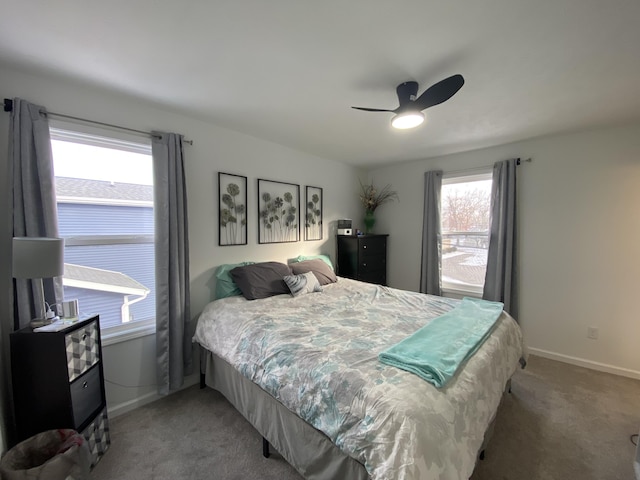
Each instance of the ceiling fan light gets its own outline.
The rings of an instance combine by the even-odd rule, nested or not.
[[[425,120],[425,116],[422,112],[416,111],[409,111],[398,114],[394,116],[391,122],[392,126],[397,129],[407,129],[414,128],[422,124]]]

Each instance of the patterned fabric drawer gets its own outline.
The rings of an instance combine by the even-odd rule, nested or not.
[[[82,433],[88,444],[91,455],[91,469],[95,466],[107,450],[110,444],[110,439],[107,412],[106,406],[103,411],[97,415],[95,419]]]
[[[69,383],[81,375],[99,361],[99,354],[98,331],[97,322],[94,321],[84,327],[74,331],[65,336]]]

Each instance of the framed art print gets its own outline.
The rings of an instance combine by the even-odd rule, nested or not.
[[[294,242],[299,241],[300,237],[299,217],[300,189],[299,185],[262,179],[258,179],[258,239],[260,244],[271,243]]]
[[[305,195],[305,240],[321,240],[323,237],[323,222],[322,218],[323,212],[323,189],[319,187],[306,186]]]
[[[247,177],[219,172],[218,175],[219,199],[219,246],[242,245],[247,245]]]

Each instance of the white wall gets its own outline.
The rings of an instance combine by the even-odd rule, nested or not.
[[[327,253],[334,257],[335,223],[336,218],[355,218],[360,209],[358,203],[358,171],[352,167],[333,161],[316,157],[232,131],[132,98],[80,84],[23,73],[0,66],[0,83],[3,97],[19,97],[44,106],[51,111],[116,124],[147,131],[154,129],[182,133],[195,144],[186,147],[186,172],[188,193],[191,289],[191,307],[194,318],[211,299],[214,287],[213,275],[216,265],[246,260],[260,261],[271,260],[284,261],[288,258],[302,254]],[[324,188],[324,241],[263,245],[257,245],[257,178],[295,183],[301,185],[301,202],[304,202],[304,185],[312,185]],[[136,399],[155,399],[155,336],[148,336],[105,347],[104,358],[108,403],[111,410],[122,411],[135,405]],[[219,171],[248,176],[249,237],[247,246],[219,247],[217,228],[217,175]],[[7,257],[10,246],[10,231],[6,192],[10,191],[5,160],[0,168],[1,189],[4,193],[0,205],[2,227],[1,246]],[[10,267],[2,262],[0,275],[3,288],[0,292],[0,315],[10,314]],[[0,121],[0,151],[4,157],[7,151],[8,114],[2,114]]]
[[[400,202],[386,205],[377,212],[377,230],[390,232],[388,280],[391,286],[411,290],[419,290],[424,171],[441,168],[444,172],[489,165],[496,161],[516,157],[534,159],[519,166],[520,236],[520,321],[531,352],[640,379],[638,280],[640,270],[640,123],[624,126],[546,137],[459,154],[373,169],[369,173],[377,184],[391,183],[399,193]],[[599,340],[586,339],[588,326],[599,327]]]
[[[418,290],[422,218],[423,173],[432,167],[448,171],[487,165],[499,160],[515,156],[534,159],[520,167],[521,271],[521,321],[528,345],[534,352],[640,378],[640,357],[636,351],[640,330],[634,293],[640,266],[640,214],[640,124],[537,139],[477,151],[374,169],[369,173],[377,185],[391,183],[400,195],[400,203],[391,203],[377,210],[376,232],[389,232],[389,285],[410,290]],[[212,297],[214,266],[244,260],[282,260],[301,253],[334,253],[334,231],[328,225],[337,218],[354,218],[354,226],[361,226],[362,211],[357,199],[359,171],[334,161],[318,158],[200,121],[133,98],[66,81],[17,72],[0,66],[1,95],[8,97],[21,97],[55,111],[144,130],[156,129],[183,133],[195,143],[186,150],[190,225],[192,313],[194,317]],[[256,178],[271,179],[324,187],[325,240],[321,241],[258,246],[256,228]],[[121,412],[136,405],[136,401],[155,399],[154,335],[105,347],[105,366],[109,407]],[[249,245],[233,247],[217,247],[217,171],[246,175],[249,180]],[[10,213],[7,208],[10,189],[6,162],[0,162],[0,225],[0,248],[6,257],[10,247]],[[0,262],[0,315],[10,315],[10,274],[8,262]],[[8,114],[0,114],[0,152],[6,156]],[[600,338],[595,341],[585,338],[588,325],[600,328]]]

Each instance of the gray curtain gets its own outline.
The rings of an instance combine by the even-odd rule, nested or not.
[[[518,313],[518,267],[517,236],[517,199],[516,180],[517,158],[494,163],[491,199],[491,212],[490,231],[487,266],[483,295],[484,299],[503,302],[507,312],[517,319]]]
[[[9,150],[13,192],[13,237],[58,237],[58,228],[54,176],[49,127],[45,109],[17,98],[13,102],[13,109],[11,113],[9,136]],[[31,319],[36,317],[38,312],[34,304],[34,298],[40,298],[39,286],[30,280],[15,280],[14,328],[21,328],[27,326]],[[57,303],[62,301],[63,296],[61,276],[54,279],[43,279],[46,302]]]
[[[442,243],[441,232],[441,221],[440,204],[442,177],[442,171],[427,171],[425,176],[422,247],[421,272],[420,283],[420,292],[435,295],[441,295],[442,291],[441,286],[441,248]]]
[[[156,332],[158,393],[166,394],[183,386],[184,376],[192,373],[193,346],[191,341],[192,333],[190,314],[189,265],[187,205],[184,169],[183,137],[179,134],[154,132],[152,148],[154,171],[154,191],[156,287]]]
[[[49,127],[44,108],[15,97],[10,117],[9,138],[8,175],[11,187],[9,208],[12,213],[12,236],[45,237],[58,237],[57,216]],[[1,443],[5,446],[11,446],[14,442],[13,434],[12,403],[9,346],[9,333],[17,329],[27,326],[32,318],[37,316],[39,310],[35,307],[34,298],[41,298],[40,286],[29,280],[13,280],[13,315],[0,315],[0,404],[2,408],[3,439]],[[62,300],[62,283],[61,278],[43,280],[46,301],[56,303]]]

